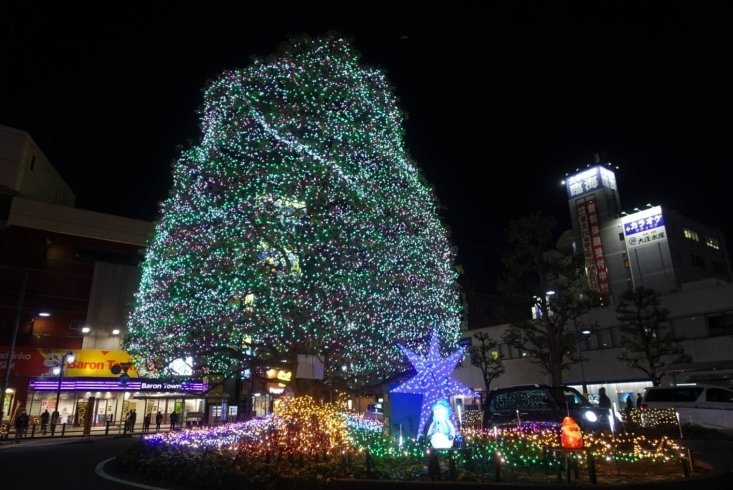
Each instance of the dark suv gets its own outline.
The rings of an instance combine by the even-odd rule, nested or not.
[[[517,424],[518,420],[522,422],[537,422],[562,424],[563,418],[569,414],[581,427],[583,431],[592,432],[610,429],[608,410],[597,409],[581,394],[575,389],[564,386],[553,386],[536,384],[497,388],[489,392],[487,400],[485,419],[489,425],[498,425]]]

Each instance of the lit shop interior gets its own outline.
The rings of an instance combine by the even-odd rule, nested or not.
[[[136,410],[136,426],[142,426],[145,414],[153,413],[151,425],[155,426],[155,415],[159,410],[164,417],[162,424],[170,424],[170,415],[177,412],[183,425],[193,426],[201,424],[204,417],[206,401],[210,396],[206,394],[207,384],[199,382],[183,384],[152,381],[131,380],[126,387],[122,387],[117,380],[86,380],[63,380],[60,389],[58,381],[50,380],[38,380],[29,382],[28,397],[25,405],[32,420],[39,418],[46,409],[50,414],[55,410],[57,398],[59,409],[59,424],[79,425],[86,413],[93,414],[92,425],[97,426],[105,425],[108,419],[112,425],[119,424],[129,411]],[[93,406],[89,406],[89,397],[94,397]]]

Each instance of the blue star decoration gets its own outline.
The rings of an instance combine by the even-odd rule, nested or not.
[[[434,328],[433,330],[428,355],[424,358],[403,346],[398,345],[416,370],[418,374],[390,391],[394,393],[422,394],[422,402],[418,436],[422,435],[424,427],[432,415],[432,408],[437,401],[442,399],[449,400],[450,396],[463,395],[470,396],[474,394],[473,390],[453,379],[451,374],[462,357],[465,351],[465,345],[445,358],[440,358],[438,330]]]

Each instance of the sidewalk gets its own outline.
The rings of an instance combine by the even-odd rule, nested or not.
[[[83,428],[77,427],[68,430],[58,431],[51,437],[50,431],[45,435],[28,430],[25,437],[22,438],[20,444],[15,444],[15,432],[11,431],[7,438],[0,438],[0,449],[10,447],[31,446],[35,447],[57,445],[73,443],[92,442],[99,440],[105,440],[117,438],[133,438],[148,434],[154,434],[155,430],[145,433],[140,430],[124,433],[124,431],[115,427],[110,427],[108,432],[105,427],[93,427],[89,437],[83,436]],[[158,432],[170,432],[169,426],[165,429]]]
[[[82,438],[82,436],[77,436],[33,438],[34,439],[27,438],[23,439],[20,444],[16,444],[13,438],[0,441],[0,452],[6,448],[33,447],[53,446],[58,445],[84,443],[89,443],[118,438],[133,438],[133,434],[119,436],[117,435],[94,435],[88,438]]]

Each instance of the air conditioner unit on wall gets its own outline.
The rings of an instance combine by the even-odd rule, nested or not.
[[[76,331],[81,331],[84,326],[84,324],[87,322],[75,320],[70,322],[69,330]]]

